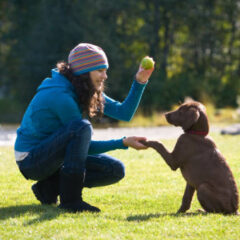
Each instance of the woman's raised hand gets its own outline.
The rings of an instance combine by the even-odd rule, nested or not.
[[[144,69],[141,64],[141,62],[139,68],[139,69],[137,73],[136,74],[136,78],[137,82],[144,84],[148,81],[154,69],[154,67],[150,69]]]

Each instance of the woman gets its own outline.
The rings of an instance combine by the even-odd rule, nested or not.
[[[57,69],[52,69],[52,78],[46,78],[38,88],[36,93],[26,111],[20,126],[17,131],[17,138],[15,144],[15,154],[18,167],[25,178],[39,181],[32,186],[33,192],[38,200],[43,204],[57,203],[57,196],[60,195],[60,207],[71,212],[79,212],[83,211],[100,212],[99,208],[90,205],[82,200],[82,187],[92,187],[108,185],[117,182],[124,177],[124,165],[118,160],[103,153],[111,150],[132,148],[141,149],[147,148],[140,143],[145,137],[130,137],[105,141],[91,141],[92,129],[91,123],[83,116],[94,117],[100,117],[104,114],[116,119],[130,121],[136,110],[147,82],[153,70],[145,70],[140,67],[128,96],[123,103],[115,101],[104,94],[104,82],[107,78],[108,61],[104,52],[100,47],[87,43],[81,43],[70,52],[67,63],[61,62],[57,64]]]

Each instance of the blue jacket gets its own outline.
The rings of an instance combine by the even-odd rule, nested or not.
[[[52,69],[52,78],[46,78],[37,89],[37,92],[30,103],[25,113],[20,126],[17,130],[17,136],[15,144],[15,150],[21,152],[29,152],[43,140],[45,139],[69,122],[76,118],[82,118],[82,111],[77,103],[77,97],[73,85],[62,75],[56,69]],[[121,103],[110,98],[103,93],[105,99],[104,114],[115,119],[126,121],[130,121],[134,114],[139,104],[143,92],[145,88],[146,84],[141,84],[134,80],[130,91],[125,100]],[[117,149],[122,149],[126,148],[123,144],[122,137],[121,139],[102,141],[96,141],[92,140],[89,149],[89,154],[95,154]]]

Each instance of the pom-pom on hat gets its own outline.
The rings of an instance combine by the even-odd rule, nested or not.
[[[80,43],[73,49],[71,51],[68,57],[68,62],[72,70],[75,75],[79,75],[88,72],[99,69],[108,68],[109,66],[107,58],[105,53],[102,48],[99,47],[95,45],[87,43]]]

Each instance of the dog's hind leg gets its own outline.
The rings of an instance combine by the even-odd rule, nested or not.
[[[194,187],[193,187],[188,184],[187,183],[184,194],[182,201],[181,207],[179,209],[177,213],[183,213],[185,212],[190,208],[192,199],[193,196],[195,191]]]
[[[224,189],[215,189],[207,183],[203,183],[205,184],[202,184],[198,187],[197,192],[198,199],[203,208],[208,212],[220,213],[224,213],[226,214],[235,212],[232,209],[230,200],[229,196],[230,197],[228,192],[223,190]]]
[[[204,209],[205,211],[210,212],[219,212],[221,208],[221,207],[216,201],[216,196],[214,196],[214,193],[210,186],[206,183],[204,183],[200,185],[197,190],[197,196],[199,201],[201,205]]]

